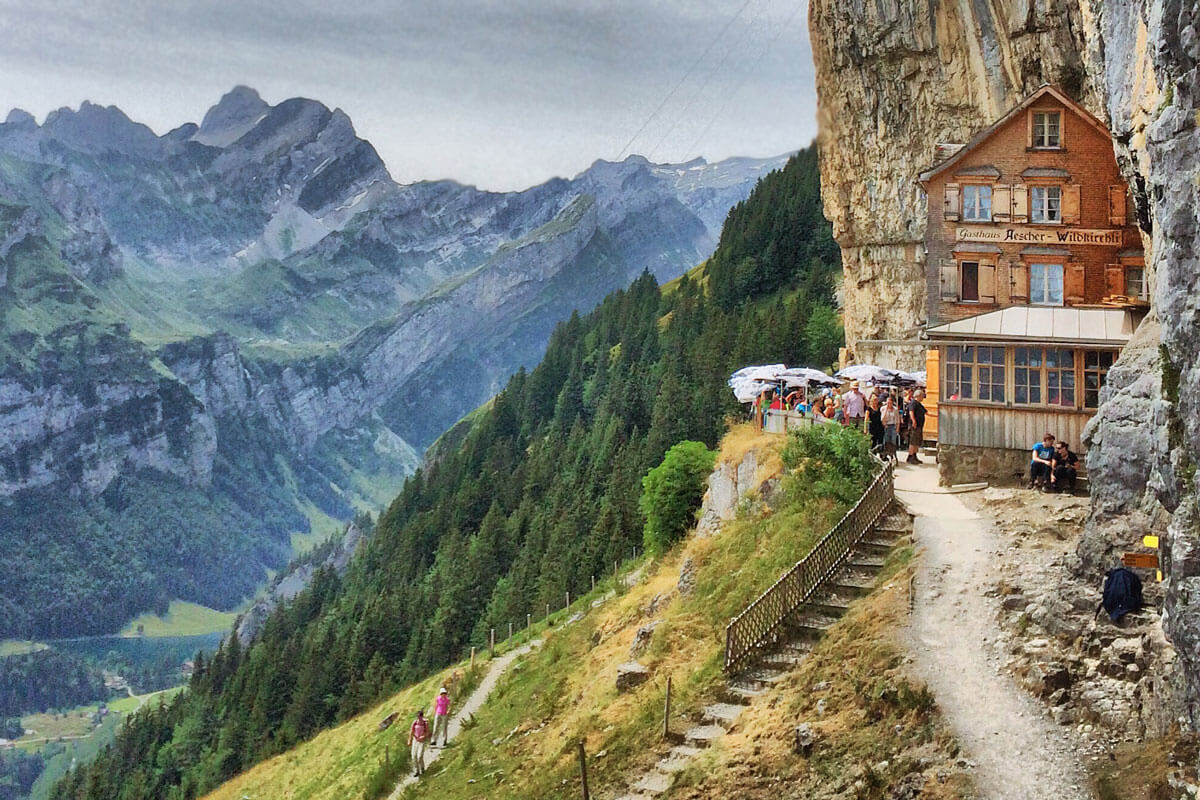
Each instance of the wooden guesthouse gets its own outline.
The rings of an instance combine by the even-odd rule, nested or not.
[[[1031,446],[1048,430],[1082,453],[1081,430],[1095,412],[1106,373],[1148,308],[1148,289],[1140,234],[1131,217],[1127,189],[1116,163],[1110,134],[1105,125],[1055,87],[1045,85],[963,147],[940,146],[943,159],[919,177],[930,201],[925,239],[929,349],[927,363],[931,393],[936,392],[939,461],[943,482],[1012,478],[1026,470]]]

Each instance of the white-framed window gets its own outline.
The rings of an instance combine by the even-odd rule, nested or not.
[[[1030,294],[1029,298],[1031,304],[1044,305],[1064,305],[1064,268],[1062,264],[1033,263],[1029,267]]]
[[[1147,299],[1148,293],[1145,278],[1145,272],[1144,267],[1129,266],[1125,268],[1125,296],[1132,298]]]
[[[1034,223],[1062,223],[1062,186],[1032,186],[1030,190],[1030,220]]]
[[[1061,112],[1056,111],[1050,112],[1033,112],[1032,133],[1032,148],[1059,148],[1061,144]]]
[[[975,185],[967,184],[962,187],[962,221],[990,222],[992,218],[992,187],[988,185]]]

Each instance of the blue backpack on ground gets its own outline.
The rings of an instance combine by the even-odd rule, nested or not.
[[[1108,571],[1103,587],[1102,600],[1098,613],[1102,607],[1108,614],[1111,620],[1115,622],[1127,613],[1139,610],[1143,604],[1142,583],[1139,577],[1131,570],[1125,567],[1119,567]]]

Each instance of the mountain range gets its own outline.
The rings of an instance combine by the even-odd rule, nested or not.
[[[294,553],[298,533],[332,530],[334,522],[389,501],[429,444],[463,414],[485,402],[515,370],[536,364],[554,325],[645,271],[671,279],[711,254],[728,210],[745,198],[761,175],[783,165],[787,157],[660,165],[635,156],[618,163],[599,161],[572,179],[557,178],[522,192],[488,192],[447,180],[400,185],[343,112],[300,97],[271,106],[250,89],[238,86],[195,123],[158,135],[111,106],[52,111],[40,125],[27,112],[12,111],[0,130],[0,546],[14,557],[0,561],[0,637],[70,635],[111,631],[136,613],[181,598],[221,608],[234,607]]]

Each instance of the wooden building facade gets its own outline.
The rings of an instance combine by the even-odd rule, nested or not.
[[[937,397],[939,461],[943,482],[1014,478],[1027,468],[1031,446],[1049,431],[1082,454],[1082,430],[1097,408],[1105,375],[1149,305],[1141,235],[1129,215],[1128,191],[1116,163],[1110,134],[1105,125],[1056,88],[1044,86],[965,146],[944,150],[945,159],[920,176],[929,201],[925,246],[929,318],[927,333],[939,384]]]

